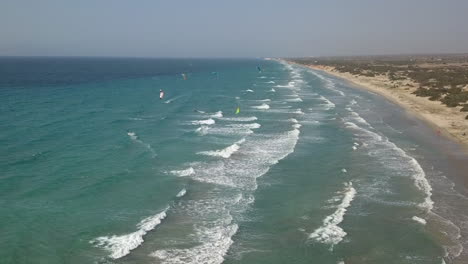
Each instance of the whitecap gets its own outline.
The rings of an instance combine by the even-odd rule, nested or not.
[[[356,191],[353,187],[351,182],[345,185],[343,198],[341,202],[337,207],[337,210],[332,214],[326,217],[323,221],[322,225],[312,233],[309,235],[309,239],[312,239],[318,242],[331,245],[332,247],[342,241],[342,240],[347,234],[339,225],[343,220],[348,207],[349,207],[356,194]]]
[[[241,144],[245,142],[245,139],[242,139],[223,149],[214,151],[206,151],[198,152],[198,154],[206,155],[211,156],[218,156],[224,158],[228,158],[234,153],[239,150]]]
[[[254,116],[250,116],[252,117],[230,117],[228,118],[224,117],[221,119],[227,121],[240,122],[246,122],[258,120],[258,118]]]
[[[223,115],[222,111],[219,111],[214,114],[210,116],[213,118],[222,118],[223,116]]]
[[[170,173],[180,177],[184,177],[189,176],[195,173],[194,169],[191,167],[188,168],[183,170],[174,170],[170,171]]]
[[[413,220],[423,225],[426,225],[427,221],[424,219],[417,216],[413,216],[412,219]]]
[[[136,248],[144,242],[143,238],[146,233],[154,229],[158,225],[159,225],[166,216],[166,212],[170,208],[168,207],[159,213],[144,219],[137,225],[138,230],[132,233],[127,234],[118,236],[116,235],[99,237],[89,242],[94,245],[105,249],[110,252],[109,258],[118,259],[130,253],[130,251]]]
[[[215,124],[215,120],[214,120],[210,118],[211,119],[203,120],[197,120],[190,122],[194,125],[211,125]]]
[[[247,92],[253,92],[251,93],[255,92],[251,89],[244,90]]]
[[[270,107],[269,105],[264,103],[264,104],[257,106],[252,106],[252,108],[263,110],[266,110],[270,108]]]
[[[414,181],[414,185],[420,190],[424,192],[425,196],[424,201],[420,203],[420,207],[421,207],[429,211],[433,208],[433,201],[431,200],[432,192],[432,187],[427,179],[424,171],[416,159],[409,155],[402,149],[392,142],[378,134],[367,129],[361,127],[352,122],[345,122],[345,127],[359,131],[371,139],[362,146],[367,147],[374,147],[373,151],[368,153],[384,160],[381,161],[386,165],[393,167],[394,162],[398,160],[398,167],[402,167],[405,171],[409,171]],[[398,157],[401,159],[394,159],[390,160],[384,158],[387,156],[378,155],[376,151],[393,151],[393,155]]]
[[[287,99],[284,101],[291,102],[302,102],[304,101],[300,98],[294,98],[292,99]]]
[[[184,188],[180,191],[179,192],[179,193],[175,196],[179,198],[184,196],[186,193],[186,189]]]

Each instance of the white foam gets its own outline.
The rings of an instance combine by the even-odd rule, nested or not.
[[[128,132],[127,135],[133,140],[138,140],[138,136],[137,138],[136,133],[132,132]]]
[[[226,126],[234,128],[253,129],[257,129],[261,127],[261,125],[257,123],[246,123],[242,124],[230,124]]]
[[[265,83],[269,83],[274,84],[276,82],[272,81],[269,81]]]
[[[209,132],[208,131],[210,128],[206,126],[202,126],[198,128],[197,128],[195,132],[201,135],[205,135]]]
[[[269,105],[264,103],[264,104],[257,106],[252,106],[252,108],[263,110],[266,110],[270,108],[270,107]]]
[[[293,126],[292,127],[296,129],[302,128],[300,127],[303,125],[299,124],[293,124]]]
[[[268,77],[265,76],[261,76],[257,78],[264,79]]]
[[[294,123],[298,123],[298,120],[294,118],[291,118],[288,120]]]
[[[229,118],[223,117],[222,120],[238,122],[246,122],[258,120],[258,118],[254,116],[250,116],[252,117],[231,117]]]
[[[223,116],[223,115],[222,111],[219,111],[214,114],[210,116],[213,118],[222,118]]]
[[[298,109],[292,113],[303,115],[305,113],[301,111],[303,110],[299,108],[300,109]]]
[[[186,189],[184,188],[175,196],[179,198],[184,196],[186,193]]]
[[[254,92],[254,91],[250,89],[248,89],[244,91],[248,92]]]
[[[327,109],[328,110],[332,109],[336,107],[336,105],[326,98],[322,96],[320,96],[320,99],[325,102],[324,103],[323,105],[325,105]]]
[[[271,102],[271,99],[264,99],[260,100],[258,100],[256,101],[263,102]]]
[[[342,240],[347,234],[342,228],[338,226],[343,220],[348,207],[349,207],[356,194],[356,191],[353,187],[351,182],[346,184],[342,201],[337,207],[337,210],[332,214],[326,217],[323,221],[322,225],[312,233],[309,235],[309,239],[313,239],[318,242],[331,245],[332,247],[342,241]]]
[[[284,101],[291,102],[302,102],[304,101],[300,98],[294,98],[292,99],[287,99]]]
[[[424,171],[416,159],[409,155],[402,149],[388,139],[381,136],[376,133],[361,127],[352,122],[345,122],[345,127],[356,130],[371,138],[372,139],[362,146],[370,146],[374,147],[373,151],[369,153],[371,155],[379,151],[393,151],[393,155],[401,157],[399,159],[383,160],[382,162],[387,166],[401,168],[405,171],[409,171],[414,181],[415,186],[420,190],[424,192],[425,196],[424,201],[419,206],[430,211],[433,207],[433,201],[431,200],[432,192],[432,188],[427,179]],[[386,156],[374,154],[378,158],[385,158]]]
[[[423,225],[426,225],[427,221],[425,219],[415,216],[413,216],[412,219],[413,220]]]
[[[254,190],[257,188],[256,179],[268,171],[270,166],[276,163],[281,159],[293,152],[300,133],[298,129],[293,130],[277,135],[265,135],[257,136],[253,135],[253,140],[248,140],[243,144],[241,149],[238,151],[240,155],[226,159],[219,159],[209,163],[205,162],[195,163],[192,164],[196,171],[192,178],[198,181],[225,186],[234,187],[247,190]]]
[[[277,91],[273,88],[271,88],[270,92],[275,92]]]
[[[218,156],[224,158],[228,158],[234,153],[239,150],[241,144],[245,142],[245,139],[241,139],[233,144],[221,150],[211,151],[207,151],[199,152],[198,154],[213,156]]]
[[[344,167],[341,171],[344,173],[347,173],[347,171]]]
[[[186,248],[180,249],[178,248],[162,250],[158,250],[151,254],[150,256],[160,259],[162,263],[169,264],[197,264],[201,263],[206,264],[220,264],[224,261],[224,257],[232,243],[233,243],[232,236],[237,232],[238,228],[237,224],[232,224],[225,227],[223,226],[219,226],[204,229],[200,235],[203,237],[200,245],[190,248]]]
[[[173,170],[169,172],[175,175],[180,177],[184,177],[189,176],[195,173],[194,169],[191,167],[188,168],[183,170]]]
[[[211,125],[215,124],[215,120],[214,120],[210,118],[211,119],[203,120],[197,120],[190,122],[194,125]]]
[[[97,237],[96,239],[89,241],[96,246],[101,247],[110,252],[109,258],[118,259],[130,253],[130,251],[136,248],[144,242],[143,238],[146,233],[154,229],[158,225],[159,225],[166,216],[166,212],[170,208],[168,207],[159,213],[144,219],[137,225],[138,230],[132,233],[127,234],[118,236],[117,235]]]

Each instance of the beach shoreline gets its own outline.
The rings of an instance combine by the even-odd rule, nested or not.
[[[465,115],[456,108],[450,108],[436,101],[431,101],[426,98],[415,96],[412,92],[411,86],[404,86],[396,88],[390,88],[390,81],[385,78],[379,77],[356,76],[349,73],[344,73],[337,71],[333,66],[312,65],[300,64],[288,60],[287,62],[307,67],[314,70],[320,71],[338,78],[345,80],[357,88],[372,92],[384,97],[390,101],[400,106],[408,112],[423,120],[434,128],[434,132],[444,136],[461,145],[464,151],[468,154],[468,120],[464,119]]]

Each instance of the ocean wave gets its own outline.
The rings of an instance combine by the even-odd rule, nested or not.
[[[323,221],[322,225],[312,233],[309,235],[309,239],[312,239],[318,242],[331,245],[332,247],[342,241],[342,240],[347,234],[339,225],[343,220],[348,207],[349,207],[356,194],[356,191],[353,187],[351,181],[345,185],[344,194],[341,203],[337,206],[337,210],[332,214],[326,217]]]
[[[214,121],[211,117],[210,119],[204,120],[196,120],[191,122],[191,124],[196,125],[211,125],[215,124],[215,119]]]
[[[258,120],[258,118],[254,116],[250,116],[252,117],[230,117],[228,118],[224,117],[221,119],[227,121],[242,122],[246,122]]]
[[[269,81],[267,82],[264,83],[274,84],[276,82],[272,81]]]
[[[265,135],[254,137],[254,139],[247,141],[243,144],[242,149],[238,150],[241,155],[228,159],[224,159],[209,163],[197,163],[192,165],[198,173],[192,176],[192,179],[203,182],[225,186],[239,188],[250,191],[257,189],[256,179],[267,172],[271,166],[288,155],[293,152],[300,133],[299,129],[295,129],[278,135],[265,136]]]
[[[305,113],[301,110],[303,109],[298,108],[300,109],[298,109],[292,113],[303,115]]]
[[[257,129],[261,127],[261,125],[257,123],[246,123],[242,124],[231,124],[227,125],[228,127],[235,128],[253,129]]]
[[[194,168],[190,167],[189,168],[182,170],[173,170],[169,172],[172,174],[180,177],[184,177],[189,176],[195,173]]]
[[[178,198],[183,197],[186,193],[186,189],[184,188],[180,191],[179,190],[179,194],[178,192],[176,196]]]
[[[324,100],[324,104],[321,104],[326,106],[326,110],[328,110],[332,109],[336,107],[336,105],[329,100],[323,96],[320,96],[319,100],[320,98],[323,102]]]
[[[224,257],[233,242],[232,237],[238,230],[238,225],[236,224],[225,226],[218,226],[211,228],[206,228],[200,235],[202,236],[201,241],[202,239],[201,245],[190,248],[180,249],[168,249],[158,250],[150,255],[159,259],[162,263],[171,264],[196,264],[200,263],[209,264],[220,264],[224,262]]]
[[[266,110],[270,108],[270,107],[269,105],[264,103],[264,104],[257,106],[252,106],[252,108],[263,110]]]
[[[340,95],[341,96],[345,96],[345,93],[337,89],[336,88],[335,83],[331,80],[318,73],[314,71],[311,72],[324,82],[326,88],[327,88]]]
[[[361,127],[352,122],[345,122],[345,127],[356,130],[371,138],[371,140],[362,145],[374,149],[368,154],[381,159],[381,162],[390,168],[400,168],[399,173],[406,172],[410,172],[414,182],[415,186],[425,194],[424,201],[419,204],[421,208],[423,208],[429,211],[433,209],[433,201],[431,200],[432,192],[432,188],[426,177],[426,174],[416,159],[409,155],[402,149],[392,142],[378,134],[367,129]],[[378,154],[383,151],[391,151],[393,152],[391,156],[399,157],[399,159],[386,159],[387,155]]]
[[[210,116],[213,118],[222,118],[223,116],[223,115],[222,111],[218,111],[214,114]]]
[[[194,131],[200,135],[205,135],[207,134],[209,129],[211,129],[207,126],[202,126],[198,128]]]
[[[304,101],[300,98],[294,98],[292,99],[287,99],[284,101],[291,102],[302,102]]]
[[[244,91],[249,92],[253,93],[254,91],[251,89],[248,89]]]
[[[273,88],[271,88],[270,92],[275,92],[277,91]]]
[[[417,216],[413,216],[412,219],[413,220],[423,225],[426,225],[427,221],[424,219]]]
[[[221,150],[211,151],[206,151],[198,152],[198,154],[206,155],[211,156],[218,156],[224,158],[228,158],[234,153],[239,150],[241,144],[245,142],[245,139],[241,139],[233,144]]]
[[[137,225],[138,230],[132,233],[127,234],[118,236],[116,235],[99,237],[89,242],[94,245],[102,248],[110,252],[109,258],[118,259],[129,254],[133,249],[135,249],[144,242],[143,236],[148,232],[152,230],[158,225],[159,225],[166,216],[166,212],[170,208],[168,207],[159,213],[144,219]]]

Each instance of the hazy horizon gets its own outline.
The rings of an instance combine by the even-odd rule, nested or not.
[[[206,1],[181,3],[144,0],[137,3],[117,0],[66,2],[55,0],[36,1],[28,0],[13,1],[8,0],[0,3],[0,56],[45,56],[90,57],[180,58],[275,57],[389,55],[422,54],[449,54],[468,53],[468,28],[463,26],[468,24],[468,17],[464,14],[468,8],[468,2],[455,0],[441,2],[435,0],[406,2],[401,0],[391,2],[364,0],[357,3],[319,0],[313,1],[258,1],[252,2],[244,0],[233,2]]]

